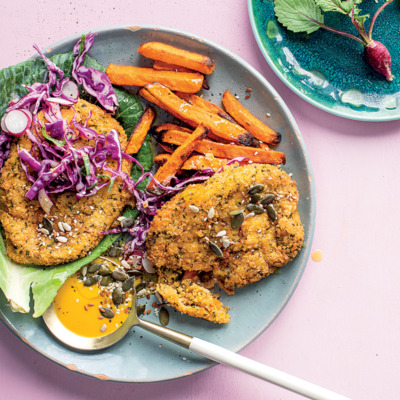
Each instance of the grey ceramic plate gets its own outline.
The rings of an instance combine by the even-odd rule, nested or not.
[[[374,71],[364,60],[362,46],[353,40],[325,31],[321,29],[309,35],[300,33],[292,34],[277,22],[274,12],[274,2],[270,0],[248,0],[249,14],[254,35],[261,51],[268,63],[280,79],[298,95],[320,109],[342,117],[358,120],[373,121],[395,120],[400,118],[400,46],[398,40],[392,40],[399,35],[399,25],[391,21],[398,21],[400,17],[400,4],[396,2],[390,4],[378,18],[374,26],[373,38],[385,44],[391,53],[392,61],[392,71],[396,78],[390,83],[382,76]],[[328,25],[344,31],[354,33],[354,27],[340,13],[324,13],[325,21]],[[372,17],[377,9],[383,4],[383,0],[363,1],[362,7],[363,13],[369,13]],[[369,28],[370,18],[365,25]]]
[[[282,134],[283,138],[278,150],[285,152],[288,160],[285,170],[292,173],[300,192],[300,215],[306,231],[305,246],[295,260],[284,268],[281,273],[239,290],[235,296],[222,295],[222,301],[230,307],[231,323],[221,326],[182,315],[172,309],[169,327],[212,342],[237,352],[251,342],[267,328],[285,306],[299,282],[308,258],[314,229],[315,209],[314,183],[309,159],[301,135],[291,114],[279,96],[263,77],[241,59],[215,44],[188,34],[167,29],[143,26],[100,28],[90,55],[105,66],[110,63],[143,65],[147,62],[135,52],[141,43],[153,40],[160,41],[210,55],[216,62],[215,72],[208,78],[211,89],[204,92],[204,96],[218,103],[224,90],[228,88],[243,99],[246,88],[253,88],[251,98],[245,102],[254,113]],[[167,380],[185,376],[205,369],[213,363],[165,341],[144,331],[134,330],[119,343],[111,348],[97,353],[83,354],[72,351],[57,342],[48,331],[41,318],[34,320],[31,316],[11,312],[4,296],[0,293],[0,315],[3,322],[26,343],[48,358],[74,371],[100,378],[126,382],[150,382]],[[76,35],[55,44],[47,49],[49,55],[70,51],[80,36]],[[151,315],[145,318],[156,321],[156,317]]]

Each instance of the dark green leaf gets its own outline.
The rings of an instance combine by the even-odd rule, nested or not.
[[[318,6],[320,6],[323,11],[329,12],[329,11],[342,13],[347,15],[351,10],[355,3],[355,0],[350,1],[336,0],[315,0]]]

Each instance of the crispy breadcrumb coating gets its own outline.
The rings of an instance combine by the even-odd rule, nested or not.
[[[182,279],[182,274],[186,271],[191,271],[191,280],[200,286],[211,287],[215,281],[229,294],[233,294],[235,289],[257,281],[269,275],[292,260],[300,250],[304,239],[304,231],[298,212],[298,193],[295,182],[279,167],[263,164],[251,164],[242,166],[232,165],[224,168],[223,172],[216,174],[204,183],[190,186],[163,205],[152,222],[147,241],[147,257],[160,270],[171,270],[177,273],[176,280]],[[221,318],[208,314],[203,306],[205,300],[193,301],[193,290],[179,290],[179,303],[175,293],[167,290],[164,285],[175,285],[165,278],[165,273],[160,273],[160,282],[157,288],[167,295],[166,299],[181,311],[190,315],[199,316],[214,322],[223,322]],[[245,207],[254,200],[248,192],[251,187],[260,184],[265,185],[260,197],[271,193],[276,195],[272,203],[276,214],[276,219],[272,220],[268,213],[254,214]],[[239,229],[233,229],[231,225],[233,216],[229,213],[236,210],[242,210],[245,218]],[[190,294],[190,304],[194,301],[201,310],[182,307],[184,293]],[[215,243],[222,252],[222,258],[212,251],[209,242]]]

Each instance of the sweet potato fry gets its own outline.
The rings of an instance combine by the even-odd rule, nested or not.
[[[264,150],[262,149],[214,142],[204,139],[195,144],[195,151],[204,154],[210,153],[219,158],[232,159],[236,157],[246,157],[250,160],[257,163],[282,164],[286,164],[286,158],[284,153],[271,150]],[[163,132],[162,137],[162,141],[166,143],[178,145],[182,144],[190,134],[183,132],[172,130]]]
[[[207,56],[177,48],[173,46],[158,42],[148,42],[143,44],[138,48],[138,52],[144,56],[151,59],[163,61],[170,64],[174,64],[188,68],[206,74],[210,74],[213,72],[215,65],[213,60]]]
[[[193,131],[194,130],[171,123],[165,123],[163,124],[159,124],[155,129],[156,133],[160,134],[162,132],[166,130],[177,130],[188,133],[192,133]],[[228,140],[224,140],[219,137],[215,135],[210,131],[209,131],[207,136],[211,139],[220,142],[225,143],[229,143],[232,142]],[[264,145],[264,146],[268,146],[266,144],[260,143],[260,147]],[[151,96],[150,93],[149,96]]]
[[[154,178],[147,187],[148,191],[153,191],[157,188],[154,181],[155,179],[159,182],[164,185],[168,185],[173,177],[190,155],[193,151],[197,143],[203,139],[206,135],[209,129],[202,124],[200,124],[192,134],[187,134],[187,137],[185,139],[166,162],[166,163],[159,168],[154,176]]]
[[[159,60],[155,60],[153,64],[153,68],[157,70],[177,71],[178,72],[194,72],[194,70],[184,67],[174,64],[165,63],[165,62]]]
[[[158,164],[159,165],[163,165],[171,156],[171,154],[165,153],[161,153],[163,154],[159,154],[154,157],[154,162]]]
[[[145,89],[157,100],[156,104],[161,106],[165,110],[188,125],[196,128],[202,122],[215,135],[227,141],[241,144],[248,146],[259,147],[259,141],[255,139],[252,135],[239,125],[234,124],[223,118],[213,113],[207,112],[197,107],[192,105],[181,99],[165,86],[157,82],[145,85]]]
[[[165,143],[158,143],[159,146],[167,153],[172,154],[175,150],[176,149],[172,146]]]
[[[266,143],[274,145],[280,143],[281,139],[281,134],[271,129],[250,113],[250,111],[240,104],[240,103],[227,89],[222,97],[222,101],[223,105],[228,113],[242,126],[246,129],[258,139]]]
[[[129,139],[125,152],[128,154],[133,154],[137,153],[140,149],[142,145],[154,119],[155,115],[154,111],[148,106],[146,106],[145,110],[135,126],[133,131]]]
[[[193,105],[198,107],[202,109],[216,114],[223,118],[228,120],[233,123],[237,124],[237,122],[219,106],[208,101],[199,96],[190,93],[176,92],[175,94],[182,99]]]
[[[163,109],[163,105],[162,102],[159,101],[153,96],[144,88],[140,88],[138,92],[139,95],[146,100],[151,103]]]
[[[172,130],[177,130],[188,133],[192,133],[193,132],[191,129],[178,125],[171,123],[160,123],[162,124],[158,124],[155,128],[155,130],[157,133],[161,133],[163,131],[169,130],[174,129]]]
[[[139,86],[141,87],[153,82],[159,82],[174,91],[180,91],[190,93],[197,93],[202,87],[204,78],[203,75],[197,72],[190,73],[170,71],[161,71],[150,68],[144,68],[132,66],[122,66],[111,64],[107,68],[106,72],[112,84],[132,86]]]
[[[220,158],[210,157],[202,155],[193,155],[186,160],[181,169],[184,170],[201,170],[205,169],[210,168],[216,171],[220,168],[226,165],[229,160]]]

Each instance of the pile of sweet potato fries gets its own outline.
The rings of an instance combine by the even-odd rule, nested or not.
[[[133,66],[122,66],[110,64],[106,70],[112,84],[119,85],[140,87],[138,94],[150,103],[156,105],[184,123],[187,127],[170,123],[160,123],[154,128],[161,139],[160,145],[166,153],[155,156],[155,161],[161,166],[153,177],[163,184],[168,186],[173,176],[184,170],[198,170],[209,168],[216,170],[227,163],[231,159],[238,157],[245,157],[254,163],[286,164],[285,153],[271,150],[269,146],[280,143],[281,135],[270,128],[253,115],[227,89],[223,95],[222,100],[223,108],[204,99],[197,94],[202,88],[205,82],[204,76],[212,73],[215,66],[214,61],[207,56],[177,48],[160,42],[147,42],[138,47],[138,53],[155,61],[152,68],[145,68]],[[155,114],[150,106],[146,106],[143,114],[134,129],[126,149],[127,154],[134,154],[138,152],[154,121]],[[154,181],[150,181],[147,190],[155,190]]]

